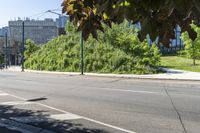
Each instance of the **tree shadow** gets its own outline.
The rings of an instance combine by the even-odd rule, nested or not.
[[[58,133],[109,133],[111,132],[104,130],[106,129],[99,129],[99,127],[93,123],[95,126],[92,127],[90,124],[92,123],[90,122],[82,119],[74,120],[68,120],[62,121],[53,119],[49,117],[47,117],[51,115],[47,115],[48,111],[42,110],[38,110],[34,111],[34,110],[21,109],[11,105],[0,105],[0,118],[4,118],[7,119],[27,125],[31,125],[32,126],[37,127],[48,130]],[[30,117],[31,116],[35,116],[46,121],[30,122],[20,122],[12,118],[26,117]],[[6,130],[5,127],[0,126],[0,131],[6,131]],[[16,131],[17,132],[12,131],[14,132],[8,132],[10,133],[19,133]]]

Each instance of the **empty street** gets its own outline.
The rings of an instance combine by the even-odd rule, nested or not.
[[[47,132],[68,133],[199,133],[200,129],[200,82],[196,81],[161,80],[150,80],[118,78],[114,78],[87,76],[76,76],[64,75],[48,74],[28,73],[16,72],[0,71],[0,125],[9,129],[12,129],[11,125],[13,124],[13,127],[18,127],[16,132],[24,132],[29,130],[30,126],[35,130],[42,130]],[[21,125],[28,128],[23,131],[19,125]],[[6,125],[7,121],[13,123]]]

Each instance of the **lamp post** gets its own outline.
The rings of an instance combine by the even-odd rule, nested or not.
[[[24,47],[25,43],[24,30],[24,20],[22,23],[22,49],[21,47],[22,51],[22,55],[21,62],[22,68],[22,72],[24,72]]]
[[[84,65],[83,52],[83,33],[81,30],[80,37],[80,54],[81,64],[80,69],[81,67],[81,75],[84,75]]]
[[[7,42],[8,44],[7,32],[5,32],[5,64],[6,70],[8,68],[7,66],[8,64],[7,65],[8,61],[8,49]]]

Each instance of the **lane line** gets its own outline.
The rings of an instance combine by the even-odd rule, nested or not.
[[[159,92],[147,91],[141,91],[126,89],[121,89],[107,88],[103,88],[93,87],[95,88],[91,87],[87,87],[85,88],[90,88],[94,89],[98,90],[96,89],[100,90],[113,91],[126,92],[139,93],[153,94],[163,94]]]
[[[0,96],[8,96],[10,94],[2,92],[1,91]]]
[[[101,125],[115,129],[121,131],[128,133],[137,133],[133,131],[132,131],[119,127],[109,124],[99,121],[86,117],[79,115],[78,116],[82,117],[82,119],[88,120],[88,121],[96,123]],[[37,103],[40,105],[54,110],[60,111],[60,112],[72,114],[72,113],[59,109],[52,107],[41,103]],[[77,115],[76,113],[75,115]]]
[[[66,114],[70,114],[75,115],[81,117],[81,118],[97,124],[101,125],[114,129],[124,132],[129,133],[136,133],[136,132],[129,130],[116,126],[109,124],[99,121],[86,117],[79,115],[68,112],[64,110],[49,106],[38,102],[34,102],[37,103],[39,105],[44,106],[42,107],[46,107],[53,110],[57,110],[58,111]],[[9,93],[9,95],[19,99],[22,100],[27,101],[28,99],[23,98]]]
[[[81,119],[82,117],[72,114],[57,114],[55,115],[49,115],[44,117],[38,116],[34,116],[18,117],[11,117],[10,119],[20,122],[26,123],[35,122],[43,122],[51,120],[51,119],[56,120],[63,121],[68,120],[72,120]]]
[[[8,105],[12,106],[17,105],[23,105],[36,104],[32,102],[18,101],[12,101],[10,102],[6,102],[0,103],[0,105]]]
[[[98,88],[101,89],[109,91],[110,90],[111,91],[115,91],[126,92],[139,93],[153,94],[162,94],[158,92],[147,91],[143,91],[129,90],[121,89],[107,88]]]

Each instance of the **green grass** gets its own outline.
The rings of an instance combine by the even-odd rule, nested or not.
[[[161,66],[166,68],[170,68],[182,70],[197,72],[200,72],[200,60],[196,60],[196,66],[194,66],[192,65],[193,61],[192,59],[188,59],[183,57],[175,56],[165,56],[161,57]]]

